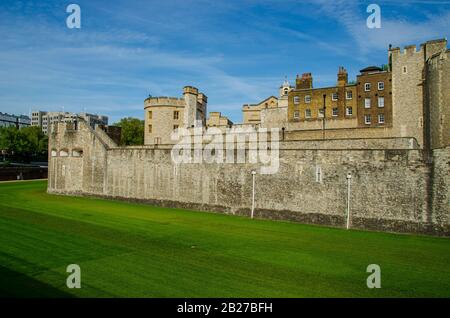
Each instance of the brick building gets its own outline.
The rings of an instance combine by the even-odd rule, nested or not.
[[[356,118],[356,99],[357,101],[356,85],[348,82],[348,75],[346,70],[340,66],[337,77],[337,85],[332,87],[318,88],[313,88],[313,78],[311,73],[304,73],[301,77],[297,76],[296,81],[296,87],[289,94],[289,101],[288,120],[292,122],[299,122],[333,120],[343,120]]]
[[[386,126],[392,126],[392,79],[391,72],[375,66],[370,66],[360,71],[361,74],[357,76],[357,108],[358,126],[361,127]]]

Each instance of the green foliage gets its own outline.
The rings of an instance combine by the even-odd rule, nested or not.
[[[127,118],[123,118],[118,122],[113,125],[118,126],[122,128],[121,135],[121,144],[126,146],[131,145],[144,145],[144,121],[136,118],[128,117]]]
[[[33,126],[18,129],[15,127],[6,127],[0,129],[0,150],[6,151],[6,155],[14,161],[27,162],[34,160],[40,161],[43,160],[47,160],[48,146],[48,137],[41,131],[40,127]]]
[[[264,220],[254,220],[244,217],[166,208],[116,201],[46,194],[47,183],[42,181],[0,183],[0,295],[55,297],[240,297],[450,297],[450,240],[445,238],[351,230]],[[69,289],[65,286],[67,265],[77,263],[81,269],[81,289]],[[378,264],[381,268],[381,289],[367,289],[366,280],[369,275],[366,271],[368,264]]]
[[[381,67],[383,71],[388,71],[389,69],[389,65],[385,64],[382,64]]]

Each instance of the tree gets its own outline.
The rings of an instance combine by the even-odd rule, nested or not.
[[[121,127],[121,144],[126,146],[131,145],[144,145],[144,121],[136,118],[129,117],[123,118],[118,122],[113,125]]]
[[[28,162],[33,160],[40,161],[46,161],[48,154],[48,137],[44,134],[42,132],[40,128],[36,126],[33,126],[20,129],[13,127],[8,127],[0,129],[0,150],[4,150],[12,160],[23,162]]]

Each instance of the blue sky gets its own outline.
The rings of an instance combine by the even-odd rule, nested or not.
[[[24,1],[2,0],[0,4],[0,112],[28,114],[30,109],[84,111],[109,115],[112,122],[126,116],[143,118],[143,100],[150,94],[154,96],[180,96],[184,85],[194,85],[208,96],[208,111],[221,111],[235,122],[242,121],[241,108],[243,104],[257,102],[276,93],[286,75],[292,84],[297,73],[312,72],[315,86],[334,85],[339,65],[346,66],[352,80],[361,68],[370,65],[379,65],[387,63],[387,48],[390,42],[395,46],[418,44],[430,39],[448,37],[450,32],[450,1],[346,1],[312,0],[306,1],[276,0],[211,0],[207,1],[173,0],[158,1],[146,0],[45,0]],[[382,11],[382,29],[366,28],[367,6],[371,3],[379,4]],[[81,29],[67,29],[66,24],[66,8],[71,2],[81,6]]]

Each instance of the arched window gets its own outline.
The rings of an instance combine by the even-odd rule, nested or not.
[[[66,157],[70,154],[68,154],[68,150],[66,149],[61,149],[60,152],[60,157]]]
[[[56,157],[57,155],[57,150],[56,149],[52,149],[51,152],[51,157]]]
[[[73,149],[72,152],[72,157],[82,157],[83,155],[83,150],[81,149]]]

